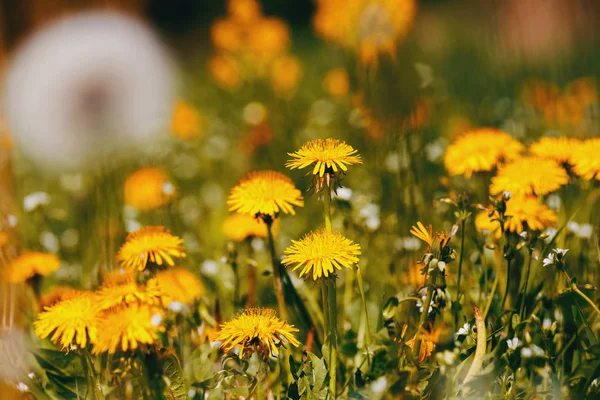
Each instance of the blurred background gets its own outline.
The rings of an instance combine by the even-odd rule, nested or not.
[[[304,193],[311,182],[300,172],[284,170],[288,155],[309,140],[328,137],[345,140],[360,152],[365,165],[355,166],[341,184],[351,190],[340,192],[335,202],[334,224],[363,248],[362,262],[373,331],[381,327],[380,310],[389,296],[412,295],[422,282],[415,263],[421,258],[420,243],[408,234],[417,219],[449,232],[456,221],[451,207],[436,200],[467,191],[472,203],[488,204],[486,178],[449,177],[442,162],[446,146],[471,127],[499,127],[527,145],[543,136],[586,138],[600,136],[597,86],[600,70],[600,3],[594,0],[397,0],[232,1],[170,0],[91,1],[79,0],[0,0],[0,76],[10,68],[13,58],[34,34],[66,15],[89,9],[117,10],[150,27],[162,44],[176,80],[173,98],[167,97],[169,120],[161,129],[162,137],[135,147],[144,149],[117,159],[106,153],[92,163],[55,167],[40,161],[3,127],[4,115],[0,115],[0,231],[13,231],[14,246],[0,246],[6,261],[23,248],[59,254],[62,268],[42,282],[42,292],[59,283],[88,289],[96,287],[103,273],[113,268],[114,255],[128,233],[147,225],[164,225],[185,240],[188,257],[182,264],[204,279],[210,311],[220,298],[220,318],[227,320],[244,304],[245,283],[238,289],[233,257],[256,259],[259,271],[268,273],[270,259],[260,238],[237,244],[223,226],[228,214],[225,200],[230,190],[249,170],[272,169],[286,173]],[[306,207],[295,216],[281,217],[278,252],[321,223],[320,204],[307,193]],[[483,241],[473,237],[469,244],[464,288],[492,279],[481,262]],[[358,332],[360,302],[355,290],[340,277],[348,323],[344,330]],[[574,220],[599,226],[600,216],[596,198],[587,203],[572,189],[572,202],[589,205]],[[157,184],[162,197],[157,206],[128,196],[126,192],[146,187]],[[276,305],[269,275],[260,275],[258,286],[262,305]],[[590,282],[597,282],[597,271],[581,266],[579,272]],[[579,244],[583,258],[593,260],[593,245]],[[402,317],[405,322],[416,319],[419,311],[411,306]],[[551,272],[540,271],[541,286],[553,283]],[[69,137],[55,137],[59,148]],[[40,92],[51,104],[53,94]],[[473,302],[483,294],[470,292]],[[72,158],[65,149],[63,159]]]

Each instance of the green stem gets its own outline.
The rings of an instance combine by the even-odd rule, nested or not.
[[[330,205],[331,201],[331,192],[329,187],[327,186],[324,192],[323,193],[323,199],[325,226],[326,230],[330,231],[332,230],[331,215]]]
[[[328,284],[328,306],[330,315],[329,320],[330,335],[329,336],[329,358],[330,360],[329,364],[330,380],[329,386],[331,394],[335,400],[336,396],[336,384],[337,362],[337,321],[336,284],[336,280],[334,276],[333,279],[329,279]]]
[[[283,283],[281,278],[280,263],[276,255],[275,248],[274,239],[272,231],[272,220],[265,221],[267,226],[269,245],[270,252],[273,271],[274,284],[275,292],[278,304],[280,315],[284,321],[288,321],[288,315],[286,306],[285,301],[283,289]]]
[[[357,279],[362,302],[363,304],[363,308],[364,312],[366,333],[365,334],[364,342],[366,350],[368,365],[371,366],[371,352],[370,354],[371,340],[370,329],[368,315],[368,310],[364,288],[362,273],[359,266],[357,266]]]
[[[421,313],[418,326],[419,330],[413,351],[415,359],[417,360],[419,359],[421,343],[421,334],[420,330],[423,329],[427,320],[432,299],[435,288],[435,272],[433,272],[430,277],[430,284],[428,287],[427,295],[424,303],[423,304],[423,309]]]
[[[465,230],[465,224],[466,220],[462,218],[461,225],[461,238],[460,251],[458,267],[457,288],[457,294],[456,298],[459,305],[460,305],[460,297],[461,293],[460,291],[462,271],[462,267],[464,252]],[[455,308],[454,322],[455,328],[458,324],[459,312],[459,307]]]
[[[87,377],[88,385],[88,390],[92,399],[101,400],[105,398],[101,390],[96,372],[95,373],[94,363],[90,353],[87,349],[82,349],[82,359],[85,369]]]
[[[328,294],[328,289],[327,285],[323,282],[321,284],[322,303],[323,309],[323,330],[326,336],[328,334],[329,330],[329,318],[328,297],[327,292]]]
[[[521,304],[520,311],[519,316],[520,314],[520,319],[523,320],[525,312],[527,290],[528,284],[531,268],[532,255],[532,251],[533,250],[529,249],[529,256],[527,265],[526,270],[526,274],[524,283],[522,291]]]
[[[564,271],[570,286],[572,290],[585,300],[600,317],[600,310],[596,304],[586,295],[578,288],[576,284],[572,282],[570,277],[566,271]]]
[[[328,316],[328,318],[329,332],[328,342],[329,346],[329,369],[330,379],[329,386],[331,397],[335,400],[337,391],[336,379],[337,369],[337,311],[336,288],[336,281],[337,277],[333,274],[327,281],[327,287],[326,292],[327,298],[327,302],[324,301],[324,315]],[[325,229],[331,233],[332,228],[330,202],[331,204],[331,189],[328,184],[323,193],[323,211],[325,223]]]
[[[500,308],[501,313],[504,309],[505,305],[508,295],[510,283],[511,273],[511,261],[509,258],[507,261],[507,276],[505,288]]]

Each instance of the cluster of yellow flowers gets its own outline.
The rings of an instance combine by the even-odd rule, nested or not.
[[[290,43],[290,34],[288,26],[283,20],[273,17],[266,17],[262,14],[260,3],[256,0],[228,0],[228,16],[213,23],[211,30],[211,41],[217,52],[208,62],[209,71],[216,82],[222,87],[231,91],[242,85],[243,81],[258,78],[269,78],[276,93],[285,94],[294,90],[302,76],[302,68],[299,60],[287,53]]]
[[[544,137],[527,147],[503,131],[492,128],[479,128],[467,132],[448,147],[443,161],[450,175],[463,175],[468,179],[475,173],[488,173],[492,175],[489,190],[491,194],[496,195],[505,192],[511,193],[512,198],[507,204],[506,216],[512,217],[506,225],[506,230],[521,233],[526,227],[533,230],[541,230],[555,225],[557,221],[557,214],[543,203],[541,197],[554,192],[578,177],[587,180],[600,180],[600,162],[597,155],[600,150],[600,139],[579,140],[567,137]],[[488,216],[487,212],[483,212],[475,218],[478,229],[499,235],[499,223],[490,222],[490,218],[497,219],[497,215]]]
[[[122,267],[107,273],[99,289],[95,291],[84,291],[58,286],[42,297],[41,302],[45,307],[37,316],[34,325],[36,334],[41,338],[49,338],[53,343],[61,345],[63,349],[84,348],[91,344],[93,353],[111,353],[132,351],[141,346],[158,346],[158,334],[165,331],[163,318],[170,303],[175,302],[190,306],[204,294],[204,287],[194,274],[182,268],[174,268],[174,259],[185,257],[181,239],[172,235],[162,227],[145,227],[129,235],[117,257]],[[54,256],[27,252],[10,266],[9,271],[26,271],[30,274],[44,274],[56,268]],[[151,271],[150,277],[144,280],[144,271]],[[155,270],[167,264],[171,268],[164,270]]]
[[[417,1],[411,0],[317,0],[317,10],[313,22],[316,31],[326,39],[345,47],[356,51],[361,62],[366,65],[375,65],[380,54],[384,53],[394,57],[397,44],[406,36],[411,27],[417,11]]]
[[[272,171],[256,171],[250,173],[233,187],[227,201],[229,209],[237,214],[228,218],[224,227],[231,239],[240,241],[250,237],[268,237],[272,243],[272,227],[280,213],[295,215],[294,207],[302,207],[304,203],[303,197],[290,178],[278,172]],[[309,233],[302,240],[294,241],[284,252],[283,265],[293,267],[294,271],[301,268],[300,277],[311,277],[316,281],[333,275],[343,267],[352,268],[358,261],[360,246],[328,227]],[[283,338],[296,347],[300,344],[292,335],[296,329],[276,317],[273,310],[251,308],[221,326],[221,331],[213,339],[222,341],[222,348],[226,351],[238,348],[241,356],[257,352],[265,358],[278,354],[277,347],[281,345]],[[310,167],[316,180],[321,183],[318,192],[326,187],[328,192],[323,196],[329,196],[335,180],[351,165],[363,163],[356,150],[342,141],[331,139],[319,139],[307,143],[296,152],[289,154],[293,158],[286,164],[290,169]],[[281,291],[278,269],[280,265],[274,265],[275,291]],[[278,299],[281,313],[285,315],[285,305],[282,294]],[[252,224],[251,219],[257,220]]]
[[[586,117],[586,113],[592,105],[598,104],[598,94],[595,81],[591,78],[579,78],[569,83],[562,91],[553,83],[537,80],[530,81],[525,84],[522,90],[522,97],[525,102],[529,104],[540,113],[545,123],[550,126],[554,126],[563,128],[572,127],[576,127],[584,121]]]

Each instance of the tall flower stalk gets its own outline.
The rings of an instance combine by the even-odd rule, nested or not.
[[[324,228],[307,234],[303,239],[296,241],[285,251],[284,264],[300,270],[299,276],[309,276],[320,281],[323,304],[325,332],[328,346],[329,390],[331,398],[336,398],[337,390],[337,284],[336,272],[344,267],[351,269],[358,261],[361,247],[332,229],[331,206],[331,195],[340,186],[340,178],[350,165],[363,163],[357,151],[342,141],[331,139],[319,139],[307,143],[299,150],[289,155],[293,158],[285,165],[292,169],[312,168],[313,177],[310,189],[319,194],[323,202]]]

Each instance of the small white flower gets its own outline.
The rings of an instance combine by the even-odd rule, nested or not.
[[[551,328],[552,324],[552,320],[549,318],[544,318],[543,322],[542,323],[542,329],[545,330],[549,330]]]
[[[178,313],[182,311],[184,307],[184,306],[181,302],[175,301],[168,303],[168,309],[174,312]]]
[[[525,358],[529,358],[533,355],[533,351],[529,347],[525,347],[521,349],[521,356]]]
[[[509,349],[513,350],[513,351],[517,349],[520,344],[519,338],[515,337],[511,339],[506,340]]]
[[[51,199],[48,193],[42,192],[34,192],[24,197],[23,204],[24,209],[27,213],[33,211],[42,206],[46,206],[50,204]]]
[[[371,389],[373,393],[380,394],[382,393],[386,390],[387,386],[387,380],[385,376],[381,377],[374,381],[371,385]]]
[[[538,357],[543,357],[545,354],[544,350],[539,347],[536,345],[532,345],[531,347],[534,355]]]
[[[343,187],[337,189],[334,194],[335,197],[338,198],[342,200],[349,201],[352,195],[352,190],[348,188]]]
[[[526,238],[528,234],[527,231],[522,231],[519,235],[520,237],[525,238]]]
[[[213,260],[205,260],[201,265],[201,272],[205,275],[210,276],[215,275],[219,272],[219,267],[217,262]]]
[[[154,314],[151,318],[151,324],[156,327],[160,325],[163,319],[162,315],[158,314]]]
[[[162,186],[162,192],[167,195],[173,195],[175,192],[175,186],[170,182],[165,182]]]
[[[568,249],[563,249],[557,248],[552,250],[558,255],[559,254],[563,256],[567,254],[566,253],[570,250]]]
[[[580,238],[589,239],[591,238],[593,232],[593,228],[591,224],[587,223],[583,224],[580,224],[580,227],[578,235]]]
[[[16,385],[17,390],[19,390],[21,392],[26,392],[30,389],[28,387],[25,383],[21,382],[18,382]]]
[[[554,264],[555,260],[555,255],[554,253],[550,253],[547,257],[543,259],[543,266],[546,267]]]
[[[456,335],[459,336],[466,335],[470,334],[471,328],[470,324],[469,323],[465,323],[457,332]]]

